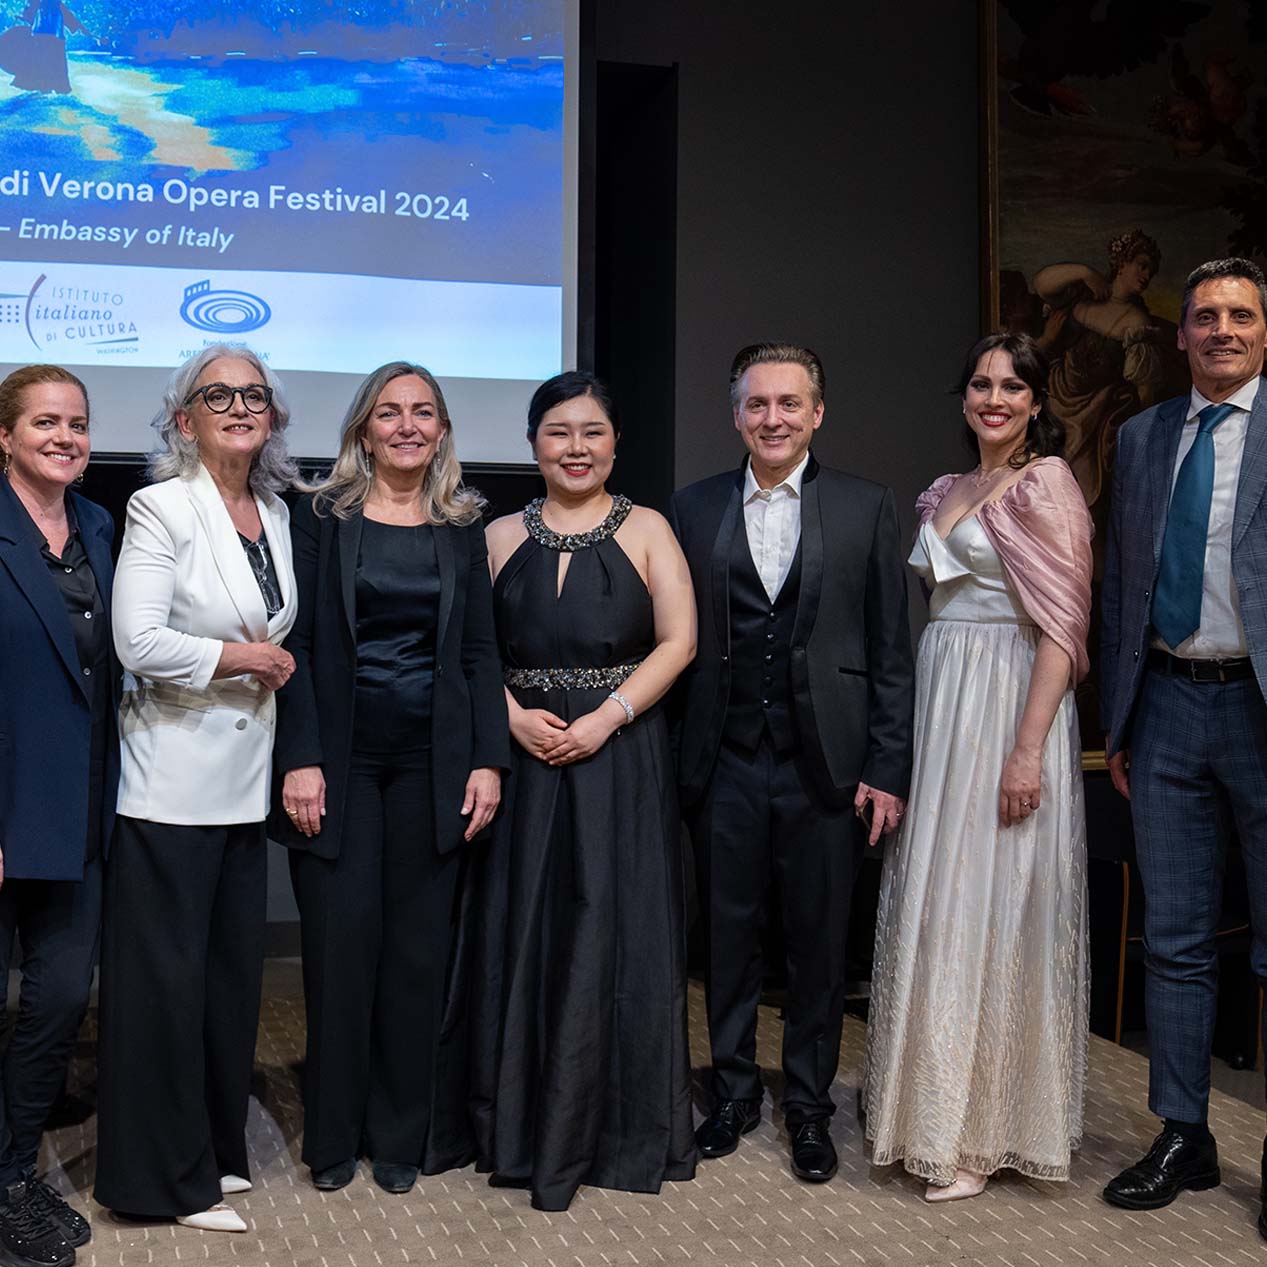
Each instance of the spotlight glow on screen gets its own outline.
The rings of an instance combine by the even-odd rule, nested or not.
[[[534,384],[575,359],[575,0],[361,0],[333,10],[327,0],[0,0],[0,369],[38,360],[71,366],[90,384],[96,450],[144,451],[162,382],[172,367],[211,342],[248,342],[279,372],[293,402],[292,450],[311,457],[332,453],[339,419],[358,378],[387,359],[425,363],[445,386],[463,460],[524,461],[524,404]]]

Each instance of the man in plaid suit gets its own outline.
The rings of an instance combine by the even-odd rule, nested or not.
[[[1104,587],[1102,685],[1107,756],[1114,786],[1130,800],[1145,898],[1146,998],[1151,1050],[1149,1103],[1164,1125],[1146,1156],[1110,1182],[1103,1193],[1109,1203],[1133,1210],[1168,1205],[1182,1189],[1210,1188],[1221,1182],[1216,1145],[1207,1125],[1210,1052],[1218,966],[1214,944],[1228,835],[1234,825],[1243,851],[1253,925],[1252,965],[1260,980],[1267,979],[1267,532],[1267,396],[1260,388],[1266,330],[1267,290],[1262,271],[1249,260],[1210,261],[1192,272],[1185,287],[1178,344],[1188,354],[1192,393],[1146,410],[1123,425],[1118,438]],[[1257,1223],[1267,1238],[1267,1205]]]

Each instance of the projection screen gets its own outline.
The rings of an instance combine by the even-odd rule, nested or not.
[[[576,362],[578,0],[364,0],[340,6],[314,0],[10,0],[0,8],[0,312],[0,372],[34,361],[62,363],[83,377],[91,392],[95,452],[137,453],[149,449],[160,389],[174,365],[213,342],[247,343],[280,374],[292,406],[291,451],[311,458],[333,454],[339,421],[358,380],[378,364],[399,358],[426,364],[444,385],[464,462],[523,462],[525,403],[537,381]]]

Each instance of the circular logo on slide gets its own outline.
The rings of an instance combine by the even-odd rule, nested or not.
[[[260,328],[271,319],[271,309],[263,299],[244,291],[225,289],[212,289],[210,280],[205,280],[186,287],[180,311],[181,318],[188,324],[199,329],[218,334],[241,334]]]

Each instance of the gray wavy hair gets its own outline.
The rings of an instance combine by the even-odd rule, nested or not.
[[[298,479],[298,467],[289,454],[284,434],[291,417],[280,382],[256,352],[244,345],[215,344],[206,348],[175,370],[164,388],[162,405],[150,424],[158,435],[158,443],[148,456],[148,476],[151,482],[161,482],[172,478],[193,476],[200,462],[197,442],[182,436],[176,417],[177,412],[187,412],[187,402],[202,372],[216,359],[225,358],[246,361],[260,376],[260,380],[272,390],[272,419],[271,434],[254,460],[248,482],[253,493],[275,495],[294,485]]]
[[[436,452],[426,471],[419,496],[425,519],[429,524],[469,524],[479,519],[486,502],[479,492],[462,484],[462,469],[456,455],[451,419],[441,388],[432,374],[422,366],[399,360],[376,368],[359,385],[342,423],[339,450],[333,467],[324,480],[299,487],[315,494],[313,505],[317,514],[331,513],[340,520],[349,518],[362,507],[374,484],[373,467],[361,447],[369,420],[380,394],[392,379],[413,375],[423,380],[432,391],[443,430]]]

